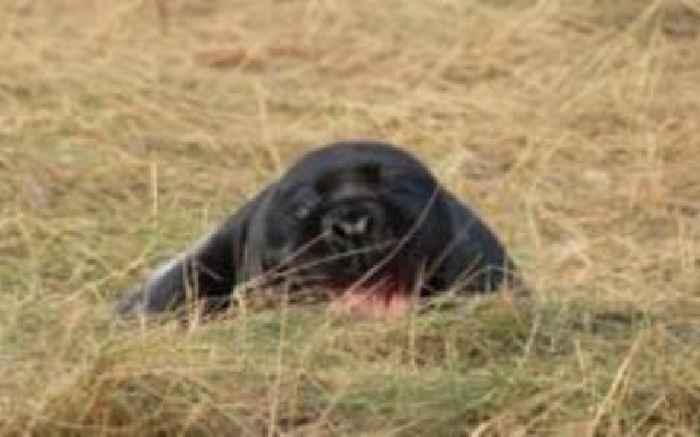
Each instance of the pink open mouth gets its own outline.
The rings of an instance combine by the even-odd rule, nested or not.
[[[404,317],[410,313],[415,300],[411,294],[400,284],[390,279],[386,279],[366,287],[351,288],[344,291],[333,299],[330,305],[330,309],[333,313],[342,314],[365,319],[396,319]]]

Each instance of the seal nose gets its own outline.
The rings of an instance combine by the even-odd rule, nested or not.
[[[370,233],[372,222],[372,216],[370,211],[360,208],[345,208],[341,207],[333,211],[324,218],[323,223],[324,230],[332,237],[344,240],[360,238]]]
[[[331,254],[339,254],[344,256],[338,262],[338,270],[333,275],[356,275],[368,270],[371,266],[376,264],[383,253],[379,246],[382,242],[385,229],[386,215],[382,205],[375,201],[352,201],[340,204],[326,212],[321,220],[321,228],[327,248]]]
[[[360,237],[366,234],[369,230],[371,218],[367,215],[365,215],[355,218],[348,218],[350,217],[332,220],[329,225],[332,232],[335,235],[342,238],[347,238]]]

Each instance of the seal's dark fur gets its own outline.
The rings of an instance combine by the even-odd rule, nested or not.
[[[235,288],[245,282],[262,278],[272,283],[285,280],[300,286],[311,284],[338,289],[357,287],[388,279],[406,293],[416,289],[424,296],[452,288],[468,292],[487,292],[495,290],[505,282],[516,283],[514,264],[497,238],[476,213],[439,185],[427,168],[411,155],[395,146],[378,142],[356,141],[335,143],[310,152],[289,169],[279,180],[271,184],[231,216],[208,236],[154,272],[137,291],[125,297],[117,307],[121,314],[158,312],[181,305],[189,295],[195,296],[211,309],[227,307]]]

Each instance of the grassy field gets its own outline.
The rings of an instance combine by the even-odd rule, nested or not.
[[[68,1],[36,2],[6,0],[0,10],[0,435],[203,435],[276,435],[673,436],[700,436],[700,3],[696,0],[397,1],[267,0],[256,2],[214,0]],[[314,145],[361,136],[402,144],[425,161],[448,188],[477,208],[510,248],[536,292],[529,311],[517,310],[500,297],[462,302],[390,323],[333,318],[319,307],[276,305],[248,310],[216,322],[184,328],[174,321],[148,326],[114,323],[111,312],[113,301],[150,268],[209,229]]]

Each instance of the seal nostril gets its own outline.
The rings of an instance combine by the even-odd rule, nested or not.
[[[356,220],[353,226],[353,235],[363,235],[368,233],[370,227],[371,221],[370,216],[366,215]]]
[[[335,236],[343,238],[347,238],[349,234],[346,228],[346,224],[340,221],[333,221],[331,224],[330,230]]]
[[[368,230],[370,219],[368,216],[360,216],[359,218],[355,217],[349,217],[337,223],[337,230],[334,230],[336,234],[343,237],[360,237],[366,234]]]

